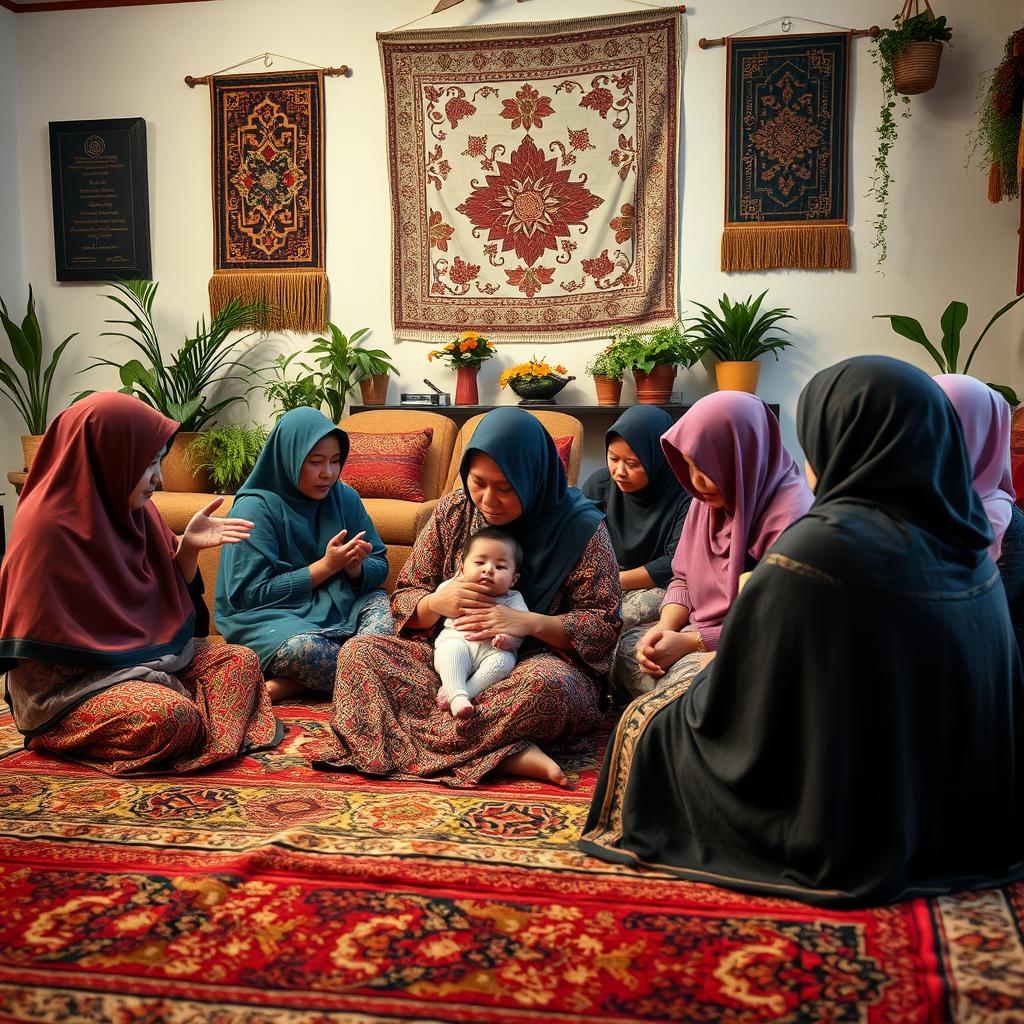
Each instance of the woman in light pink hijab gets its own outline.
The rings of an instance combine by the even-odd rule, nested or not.
[[[933,378],[949,399],[959,417],[973,471],[973,486],[982,500],[994,534],[994,541],[989,550],[993,561],[998,561],[1004,536],[1010,524],[1014,501],[1010,454],[1010,408],[1005,399],[980,380],[963,374],[943,374]]]
[[[784,530],[811,507],[813,497],[798,466],[783,445],[778,421],[764,402],[748,393],[725,391],[700,399],[660,440],[670,466],[693,498],[672,563],[673,577],[663,601],[660,620],[637,644],[637,665],[647,677],[649,690],[673,668],[673,673],[696,667],[699,659],[689,658],[686,667],[678,663],[691,654],[715,650],[725,618],[738,592],[741,575],[754,567]]]

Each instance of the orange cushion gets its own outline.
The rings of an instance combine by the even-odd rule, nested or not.
[[[380,434],[348,432],[350,448],[341,476],[342,480],[351,486],[364,498],[388,498],[422,503],[425,498],[423,487],[424,463],[433,438],[433,427],[428,427],[416,431]]]

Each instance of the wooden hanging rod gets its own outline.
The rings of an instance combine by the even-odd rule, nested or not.
[[[879,26],[875,25],[865,29],[860,29],[850,30],[849,34],[852,36],[868,36],[875,39],[881,31]],[[701,49],[706,49],[710,47],[725,45],[728,37],[723,37],[711,39],[703,37],[699,39],[698,44]]]
[[[351,69],[348,65],[344,65],[337,67],[330,67],[321,69],[326,77],[336,77],[343,76],[347,77],[351,75]],[[190,88],[194,88],[198,85],[208,85],[213,76],[209,75],[194,77],[187,74],[184,78],[184,83]]]

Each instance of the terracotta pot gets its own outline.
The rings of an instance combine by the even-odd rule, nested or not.
[[[759,376],[760,362],[756,361],[726,361],[716,363],[715,367],[717,386],[719,391],[739,391],[755,394]]]
[[[479,367],[458,367],[457,372],[455,399],[455,405],[479,405],[478,384]]]
[[[919,41],[909,43],[906,47],[893,61],[893,86],[895,92],[907,95],[919,94],[928,91],[934,87],[937,81],[940,61],[944,44],[939,41]]]
[[[211,493],[213,489],[212,482],[206,470],[193,470],[192,465],[192,456],[185,454],[185,448],[197,436],[197,432],[179,432],[174,438],[168,451],[162,460],[161,469],[164,491],[191,493]]]
[[[386,401],[389,378],[389,374],[385,373],[374,375],[359,382],[364,405],[384,405]]]
[[[666,404],[670,399],[677,371],[676,365],[662,364],[654,367],[649,374],[641,370],[634,369],[633,373],[636,386],[636,396],[638,404]]]
[[[23,451],[24,461],[24,468],[26,472],[31,469],[34,460],[41,442],[44,435],[21,435],[21,443]]]
[[[616,406],[620,404],[623,383],[621,378],[616,380],[605,376],[595,375],[594,380],[598,405],[609,405]]]

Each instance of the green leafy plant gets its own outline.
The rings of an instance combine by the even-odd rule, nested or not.
[[[599,376],[618,381],[622,380],[626,365],[622,349],[618,342],[613,342],[594,356],[586,365],[584,372],[592,376]]]
[[[250,429],[234,423],[216,426],[198,434],[185,449],[194,469],[207,471],[211,480],[219,493],[233,493],[247,478],[267,441],[268,433],[264,427],[254,424]]]
[[[261,390],[267,401],[278,409],[277,418],[295,408],[306,407],[321,408],[321,394],[314,371],[304,364],[297,364],[307,372],[302,376],[293,379],[288,376],[290,364],[299,356],[300,352],[295,352],[286,357],[282,353],[277,356],[273,363],[255,369],[254,373],[264,378],[258,383],[253,384],[249,390]]]
[[[128,340],[144,354],[150,366],[136,358],[122,364],[99,356],[83,372],[102,366],[112,366],[118,370],[122,393],[133,395],[172,419],[179,421],[184,432],[197,431],[227,406],[243,399],[239,394],[211,405],[207,405],[206,390],[225,381],[244,379],[224,372],[236,363],[232,355],[237,346],[254,335],[253,330],[231,341],[231,334],[264,319],[269,309],[263,304],[246,304],[233,299],[207,322],[204,316],[196,325],[194,336],[186,338],[182,346],[168,358],[164,354],[153,320],[153,305],[158,287],[156,282],[136,279],[111,282],[114,293],[105,296],[126,312],[130,319],[104,321],[109,324],[130,328],[134,333],[119,331],[104,332],[102,336],[120,337]],[[75,396],[75,401],[93,393],[90,389]]]
[[[950,41],[952,31],[944,16],[935,18],[929,10],[907,18],[897,15],[893,18],[894,28],[880,30],[870,51],[873,62],[879,67],[883,96],[878,129],[878,149],[874,160],[875,170],[867,195],[874,197],[878,205],[873,225],[875,232],[873,246],[877,251],[877,265],[882,265],[887,257],[887,224],[892,177],[889,165],[889,156],[898,139],[898,123],[894,114],[897,104],[894,77],[894,61],[912,42]],[[902,118],[910,118],[910,96],[901,93]]]
[[[70,335],[56,347],[46,369],[42,368],[43,343],[41,329],[35,309],[33,293],[30,285],[26,314],[20,326],[10,319],[6,305],[0,298],[0,318],[8,338],[15,362],[23,372],[24,380],[12,365],[0,358],[0,392],[12,402],[24,420],[29,435],[45,434],[48,422],[49,399],[53,376],[64,350],[76,334]]]
[[[989,198],[994,202],[1018,197],[1020,189],[1017,166],[1022,112],[1024,105],[1024,53],[1017,55],[1019,50],[1024,50],[1024,29],[1019,29],[1007,38],[1003,58],[999,66],[980,75],[980,90],[983,94],[976,130],[968,134],[968,164],[979,148],[990,173]]]
[[[994,323],[1024,298],[1023,294],[1005,304],[990,319],[970,350],[963,368],[958,367],[961,348],[961,332],[968,318],[969,310],[967,304],[958,300],[951,301],[941,316],[940,323],[942,338],[938,347],[931,342],[919,321],[915,318],[899,314],[877,314],[874,318],[888,319],[894,332],[924,347],[943,373],[968,373],[974,357],[982,341]],[[1019,398],[1010,386],[988,383],[989,387],[1001,394],[1013,406],[1019,405]]]
[[[745,300],[732,302],[726,293],[718,301],[721,315],[704,304],[694,303],[702,312],[702,316],[691,318],[692,330],[700,355],[710,353],[721,361],[752,361],[769,352],[778,360],[778,352],[791,346],[793,342],[777,337],[764,337],[773,331],[788,333],[786,329],[775,326],[784,319],[795,319],[786,308],[780,307],[761,312],[761,306],[766,295],[767,290],[754,299],[751,295]]]
[[[649,333],[632,332],[622,329],[616,332],[614,345],[624,369],[640,370],[649,374],[657,365],[681,365],[690,367],[698,360],[699,354],[683,330],[679,322]]]
[[[328,323],[330,338],[317,338],[309,351],[309,355],[317,358],[318,370],[314,371],[318,392],[322,403],[328,406],[331,419],[336,423],[342,418],[347,395],[359,381],[380,373],[398,372],[387,353],[381,349],[362,349],[357,343],[369,332],[369,328],[362,328],[347,337],[334,323]]]

